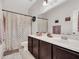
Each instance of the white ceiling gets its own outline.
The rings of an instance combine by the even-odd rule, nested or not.
[[[42,14],[53,8],[54,8],[63,3],[67,1],[68,0],[50,0],[50,1],[47,5],[42,7],[41,10],[42,12],[38,14]]]
[[[67,1],[68,0],[49,0],[48,4],[45,6],[43,4],[44,0],[39,0],[29,9],[29,13],[33,15],[38,16],[43,14],[49,11],[49,10],[54,8],[58,6]]]
[[[25,14],[28,14],[28,9],[37,1],[35,0],[3,0],[3,9],[5,9],[11,11],[17,12]]]
[[[28,14],[29,13],[31,15],[35,14],[34,15],[40,14],[39,15],[44,13],[48,11],[50,9],[55,7],[60,4],[62,4],[63,1],[66,1],[64,0],[50,0],[50,2],[47,6],[43,6],[43,1],[45,0],[2,0],[3,2],[3,9],[16,12],[24,14]]]

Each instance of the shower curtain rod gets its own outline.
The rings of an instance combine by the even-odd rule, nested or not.
[[[27,15],[15,12],[3,9],[1,10],[4,11],[16,14],[27,16],[32,17],[31,15]]]
[[[48,20],[49,19],[38,17],[38,19]]]
[[[1,10],[4,11],[16,14],[22,15],[30,17],[33,17],[31,15],[27,15],[15,12],[3,9]],[[38,17],[38,19],[42,19],[47,20],[49,19]]]

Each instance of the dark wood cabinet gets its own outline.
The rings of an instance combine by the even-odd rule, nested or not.
[[[28,37],[28,49],[31,53],[32,55],[33,51],[33,38],[32,37]]]
[[[79,55],[76,53],[72,51],[70,51],[64,48],[54,45],[53,46],[53,59],[79,59]]]
[[[52,56],[51,53],[52,55],[51,51],[52,53],[51,49],[51,47],[52,49],[51,44],[48,43],[43,41],[40,41],[40,59],[52,59]]]
[[[48,43],[49,42],[42,41],[38,39],[32,37],[28,37],[28,49],[32,54],[35,58],[36,59],[79,59],[79,53],[65,48],[52,44]]]
[[[33,40],[33,54],[36,59],[39,59],[39,40],[35,39],[34,37]]]
[[[37,38],[28,37],[28,49],[36,59],[52,59],[52,53],[53,55],[51,48],[52,50],[52,45],[49,43],[36,39]]]

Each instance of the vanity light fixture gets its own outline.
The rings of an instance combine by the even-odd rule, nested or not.
[[[66,16],[65,21],[70,21],[71,19],[71,17],[67,17]]]
[[[59,23],[59,20],[55,20],[55,23]]]
[[[44,0],[43,5],[44,6],[46,6],[48,2],[48,0]]]
[[[33,23],[34,22],[36,21],[36,17],[34,15],[32,18]]]
[[[52,2],[55,3],[59,0],[43,0],[43,6],[45,6],[50,5]]]

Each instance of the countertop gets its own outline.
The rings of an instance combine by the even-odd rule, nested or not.
[[[79,52],[79,40],[69,39],[65,40],[60,37],[62,36],[55,35],[51,38],[46,36],[46,35],[41,36],[33,35],[28,35],[31,37],[38,38],[36,39],[41,40],[49,43],[54,44],[61,47],[66,48],[73,51],[78,52]]]

